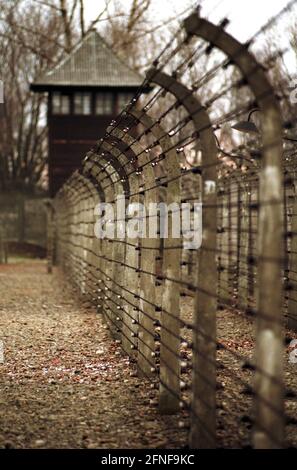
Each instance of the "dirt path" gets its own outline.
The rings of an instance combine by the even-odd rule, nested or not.
[[[133,370],[126,357],[122,356],[117,344],[111,340],[102,320],[94,311],[83,306],[58,274],[47,275],[44,263],[32,263],[0,267],[0,338],[4,346],[4,362],[0,366],[0,447],[27,448],[178,448],[186,446],[186,432],[177,426],[181,416],[161,417],[152,403],[155,397],[148,383],[133,376]]]

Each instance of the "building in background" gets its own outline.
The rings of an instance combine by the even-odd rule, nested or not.
[[[142,77],[118,57],[95,30],[91,30],[81,42],[60,64],[33,83],[30,88],[35,92],[48,93],[48,114],[49,148],[48,163],[50,196],[54,196],[73,171],[78,168],[85,153],[105,134],[106,128],[131,99],[143,81]]]

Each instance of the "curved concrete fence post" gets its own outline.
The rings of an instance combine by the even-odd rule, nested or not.
[[[105,193],[104,203],[109,204],[114,212],[115,207],[115,203],[118,196],[129,192],[129,185],[127,177],[127,170],[123,167],[127,162],[126,158],[118,159],[118,151],[106,142],[102,142],[100,145],[101,152],[92,152],[88,154],[90,159],[84,164],[88,166],[88,170],[96,180],[98,180]],[[102,308],[102,312],[113,336],[119,340],[120,327],[120,323],[117,319],[119,314],[115,299],[115,291],[114,274],[119,267],[115,258],[114,260],[114,240],[107,233],[105,237],[99,240],[94,233],[95,238],[94,245],[100,252],[97,258],[98,286],[98,300],[97,307]],[[115,233],[115,220],[107,221],[108,229]],[[100,218],[104,214],[101,207],[101,211]],[[105,218],[109,215],[106,213]]]
[[[138,350],[137,359],[138,373],[146,377],[152,378],[156,377],[156,366],[155,327],[157,313],[155,308],[156,300],[156,259],[158,255],[160,246],[160,240],[158,236],[151,237],[149,221],[148,218],[151,208],[151,204],[157,205],[158,199],[158,186],[156,182],[155,166],[151,166],[151,152],[147,152],[139,142],[140,138],[133,137],[128,131],[116,134],[129,148],[137,158],[138,177],[140,182],[139,193],[139,202],[142,204],[141,209],[145,212],[139,215],[142,221],[138,227],[142,233],[141,239],[137,241],[134,240],[135,248],[138,252],[140,257],[139,262],[140,271],[139,282],[139,291],[135,297],[138,301],[139,314],[138,317]],[[127,115],[132,116],[137,123],[141,123],[147,129],[147,122],[142,119],[143,112],[134,108],[127,110]],[[134,123],[134,131],[137,131],[137,124]],[[110,133],[114,134],[114,130]],[[153,217],[157,215],[153,213]]]
[[[122,295],[125,303],[125,307],[122,313],[122,340],[123,348],[130,357],[138,363],[141,355],[143,360],[148,360],[146,355],[143,351],[145,338],[139,337],[140,303],[139,293],[141,272],[140,266],[141,240],[136,230],[134,235],[134,227],[129,225],[133,224],[132,217],[135,217],[134,211],[137,213],[140,207],[141,199],[140,193],[141,187],[141,181],[137,169],[139,165],[138,156],[143,150],[139,143],[132,137],[128,133],[127,129],[124,130],[119,127],[113,128],[108,129],[111,137],[117,141],[118,148],[126,157],[129,161],[133,162],[132,169],[128,176],[130,188],[129,201],[129,209],[131,213],[125,215],[125,256],[124,267],[119,274],[118,280],[121,280],[122,285],[128,287],[122,289]],[[123,253],[118,252],[118,256],[122,257]]]
[[[178,101],[186,110],[195,127],[196,137],[200,139],[202,152],[201,168],[202,190],[202,244],[197,253],[198,269],[196,280],[198,285],[195,301],[193,343],[194,352],[193,363],[193,391],[191,432],[190,441],[192,446],[207,447],[215,447],[215,394],[216,372],[215,368],[216,348],[217,271],[216,258],[216,236],[217,222],[216,209],[217,187],[217,147],[209,117],[205,109],[195,95],[181,83],[174,78],[152,68],[148,75],[148,79],[151,75],[153,81],[174,95]],[[205,362],[205,356],[210,360]],[[203,375],[198,373],[203,370]]]
[[[168,212],[168,238],[164,238],[163,261],[163,271],[161,277],[162,284],[160,312],[161,337],[160,342],[160,384],[159,407],[160,412],[165,413],[175,413],[179,408],[180,385],[179,334],[180,326],[179,322],[180,312],[180,294],[178,286],[171,279],[177,280],[180,278],[181,266],[181,250],[180,246],[181,240],[176,238],[172,238],[172,213]],[[180,204],[181,200],[179,179],[181,170],[177,155],[176,149],[172,147],[172,143],[170,138],[159,123],[154,121],[148,114],[142,111],[136,113],[134,108],[131,112],[149,131],[154,137],[155,141],[159,142],[164,156],[162,162],[168,179],[168,183],[166,189],[166,199],[167,209],[172,204]]]
[[[241,44],[223,29],[202,18],[197,14],[193,14],[186,19],[184,23],[185,31],[191,36],[196,36],[203,39],[226,54],[230,61],[238,67],[254,95],[261,113],[262,141],[262,167],[260,171],[260,184],[258,250],[259,254],[258,276],[259,284],[257,312],[256,357],[256,422],[254,433],[254,447],[259,448],[273,448],[282,446],[284,435],[283,400],[282,367],[282,356],[281,301],[282,297],[281,262],[280,256],[283,246],[282,236],[283,218],[283,186],[282,163],[282,123],[279,105],[272,88],[262,67],[257,62],[246,46]]]

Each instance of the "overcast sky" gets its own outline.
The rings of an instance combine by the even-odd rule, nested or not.
[[[202,0],[202,13],[204,16],[209,15],[209,19],[216,21],[227,15],[231,20],[231,24],[227,29],[240,40],[245,40],[272,16],[282,9],[288,2],[288,0]],[[189,4],[194,6],[199,2],[187,0],[152,0],[153,10],[156,21],[163,20],[175,15],[176,12],[182,12]],[[88,19],[92,19],[104,3],[102,0],[86,0],[86,15]],[[125,0],[125,3],[129,4],[130,0]]]
[[[244,41],[251,37],[259,28],[288,4],[290,0],[201,0],[202,8],[202,16],[208,17],[212,21],[216,23],[224,17],[227,17],[232,21],[228,27],[228,31],[238,39]],[[190,5],[196,6],[199,2],[192,0],[152,0],[152,15],[155,22],[159,23],[180,13],[186,9]],[[105,2],[101,0],[85,0],[86,8],[86,18],[89,20],[93,19]],[[286,27],[290,18],[288,17],[278,24],[284,42],[286,37],[288,40],[288,34],[286,34]],[[286,61],[290,64],[290,70],[296,67],[295,57],[288,52]],[[131,0],[123,0],[123,3],[129,5]],[[288,46],[288,42],[281,44],[282,48]],[[297,15],[295,7],[295,15]]]

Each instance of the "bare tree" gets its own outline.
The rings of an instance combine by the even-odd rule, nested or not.
[[[93,20],[88,24],[86,20],[84,0],[9,0],[2,2],[0,16],[0,80],[4,81],[5,93],[4,117],[0,118],[0,188],[21,188],[32,189],[39,185],[46,172],[47,155],[46,104],[46,95],[30,93],[30,84],[46,71],[52,69],[93,27],[98,27],[101,34],[109,38],[111,44],[123,59],[127,60],[130,65],[140,69],[143,62],[143,55],[148,57],[149,41],[145,41],[147,53],[140,36],[147,30],[151,41],[153,41],[152,25],[149,20],[149,10],[152,0],[131,0],[127,9],[127,2],[116,0],[106,0],[101,9],[95,13]]]
[[[111,45],[121,58],[128,61],[129,65],[139,70],[143,63],[143,58],[146,57],[154,51],[153,43],[153,34],[150,34],[146,41],[141,37],[146,29],[150,30],[150,22],[149,11],[152,1],[150,0],[132,0],[128,7],[126,2],[119,0],[114,0],[111,5],[107,3],[107,8],[109,21],[105,23],[103,28],[104,36],[108,38]]]
[[[53,65],[61,53],[62,45],[58,45],[58,39],[61,35],[61,29],[58,20],[58,12],[53,10],[50,15],[43,15],[39,8],[32,4],[28,5],[20,0],[16,2],[8,1],[2,9],[0,23],[0,34],[2,39],[0,45],[0,76],[4,83],[4,116],[1,123],[0,144],[0,184],[2,188],[15,187],[23,187],[30,188],[36,185],[45,170],[46,131],[45,126],[41,125],[45,118],[44,96],[40,95],[32,95],[29,90],[29,85],[40,73]],[[49,38],[54,38],[50,42]]]

